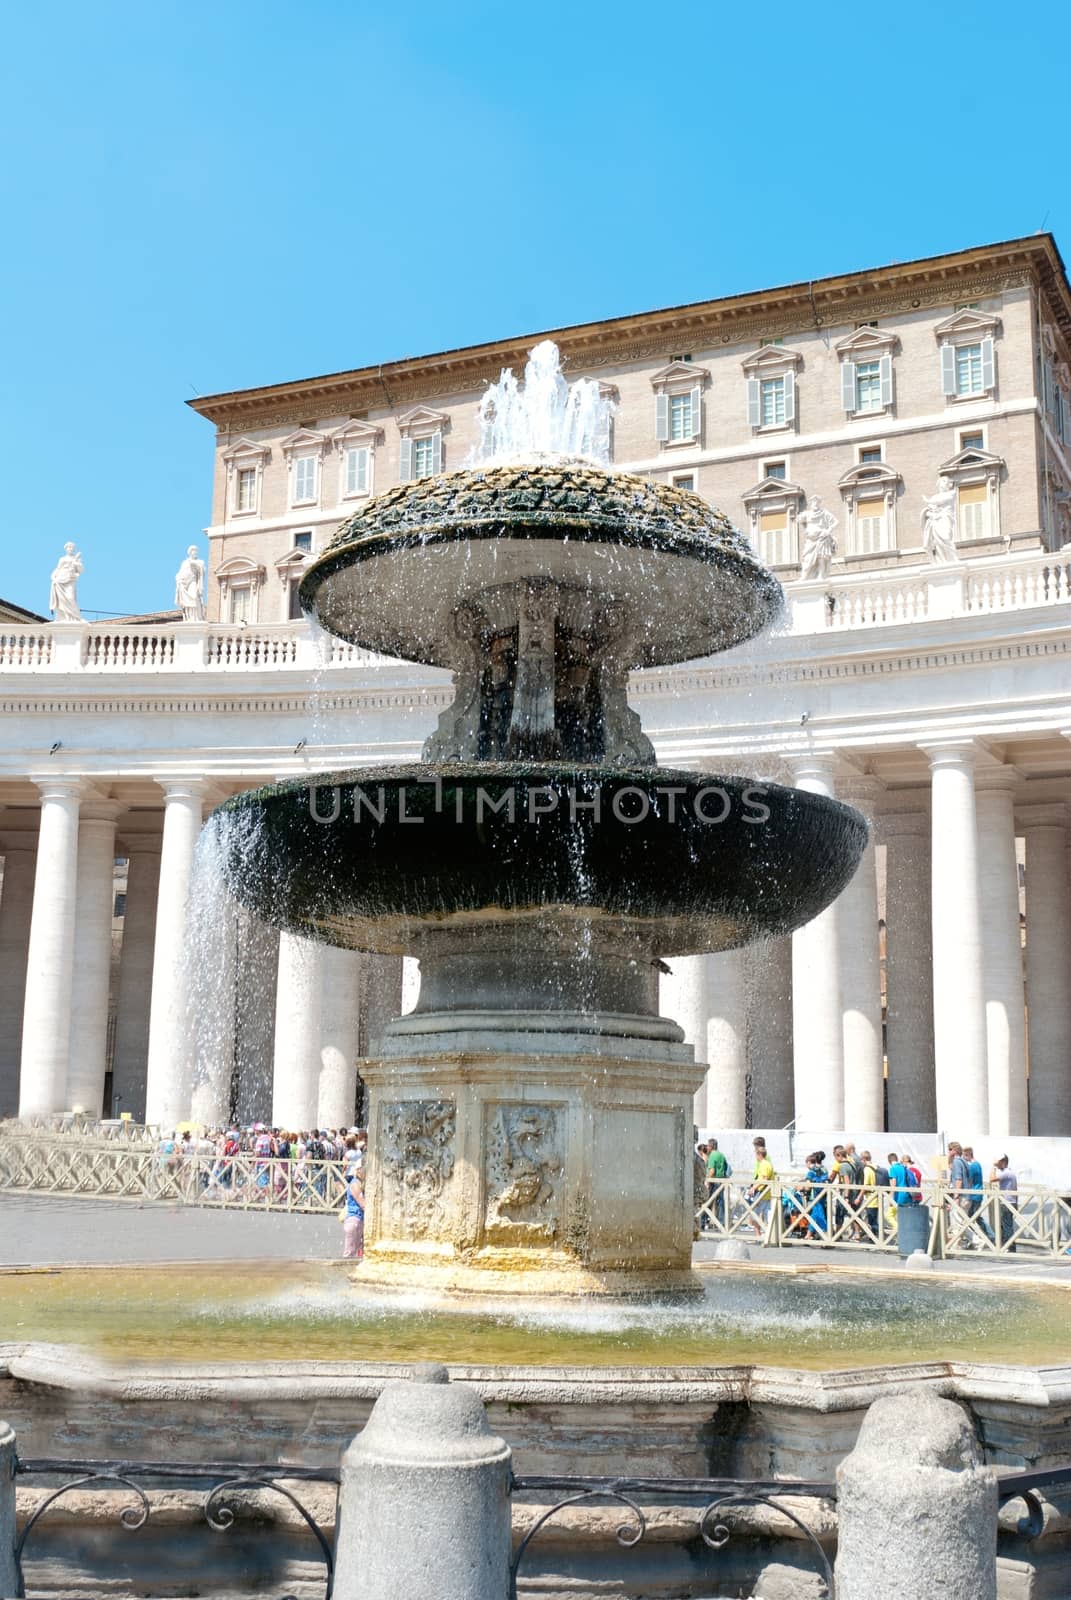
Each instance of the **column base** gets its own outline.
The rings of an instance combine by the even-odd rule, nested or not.
[[[428,1051],[361,1063],[361,1072],[370,1092],[370,1148],[374,1152],[367,1183],[366,1253],[358,1281],[386,1287],[439,1289],[463,1293],[566,1295],[686,1294],[692,1292],[693,1192],[692,1099],[703,1074],[683,1046],[666,1046],[661,1060],[628,1056],[629,1040],[617,1039],[618,1053],[599,1053],[553,1054],[545,1034],[529,1035],[524,1049]],[[501,1033],[516,1047],[519,1030],[504,1027]]]

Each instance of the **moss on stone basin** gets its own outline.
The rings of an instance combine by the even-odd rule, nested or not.
[[[212,818],[227,882],[238,900],[273,925],[353,948],[402,953],[426,931],[546,920],[551,912],[560,937],[564,918],[630,942],[638,954],[657,955],[721,950],[789,931],[816,916],[847,884],[866,845],[867,825],[859,813],[836,801],[795,789],[744,779],[656,769],[478,763],[370,768],[243,793],[219,808]]]

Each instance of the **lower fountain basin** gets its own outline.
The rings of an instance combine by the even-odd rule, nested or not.
[[[854,809],[820,795],[754,780],[661,769],[485,762],[391,766],[336,773],[244,793],[220,806],[212,820],[228,885],[238,901],[275,926],[341,946],[387,953],[412,953],[414,942],[436,933],[530,924],[535,934],[582,943],[594,936],[640,957],[712,952],[787,933],[816,917],[849,883],[868,840],[867,823]]]

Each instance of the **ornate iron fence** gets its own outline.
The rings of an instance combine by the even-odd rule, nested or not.
[[[240,1463],[178,1463],[16,1458],[16,1481],[43,1480],[44,1493],[16,1537],[14,1552],[19,1600],[26,1596],[24,1561],[44,1518],[66,1495],[78,1491],[127,1490],[131,1498],[115,1512],[120,1526],[132,1533],[144,1528],[153,1514],[152,1492],[196,1485],[201,1493],[200,1512],[208,1528],[223,1535],[235,1525],[243,1496],[268,1493],[280,1496],[311,1534],[324,1570],[324,1600],[330,1600],[335,1580],[335,1555],[332,1540],[297,1492],[303,1483],[329,1484],[335,1489],[332,1529],[337,1529],[340,1469]],[[628,1551],[642,1542],[649,1528],[644,1507],[674,1501],[694,1507],[696,1536],[712,1551],[724,1550],[733,1537],[732,1512],[763,1509],[785,1520],[804,1539],[829,1600],[836,1595],[832,1556],[814,1529],[790,1504],[794,1500],[837,1502],[836,1483],[774,1480],[530,1476],[514,1474],[510,1484],[515,1508],[518,1495],[534,1496],[534,1518],[515,1544],[509,1575],[509,1598],[516,1600],[520,1572],[535,1539],[551,1521],[573,1507],[605,1502],[622,1507],[627,1515],[615,1531],[617,1544]],[[1071,1490],[1071,1466],[1002,1474],[998,1483],[1001,1506],[1022,1500],[1026,1513],[1016,1521],[1018,1534],[1031,1541],[1045,1531],[1044,1489]]]

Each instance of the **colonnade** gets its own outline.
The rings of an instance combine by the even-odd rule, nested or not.
[[[214,988],[226,1012],[208,1072],[198,1071],[186,949],[191,869],[206,802],[218,798],[202,779],[192,777],[162,782],[162,831],[150,808],[133,811],[81,779],[41,780],[38,829],[0,827],[3,879],[0,901],[0,1113],[26,1116],[75,1109],[94,1115],[115,1110],[170,1128],[189,1118],[214,1124],[257,1116],[297,1128],[347,1125],[354,1115],[357,1059],[402,1005],[402,960],[339,950],[276,931],[250,917],[238,918],[236,947],[222,950]],[[112,976],[114,870],[117,854],[126,858],[126,895],[118,973]],[[110,1105],[103,1105],[109,1063],[112,1074]],[[109,1011],[114,1011],[114,1036],[109,1050]]]
[[[1034,1133],[1071,1136],[1071,895],[1068,874],[1068,807],[1062,803],[1015,805],[1018,777],[969,742],[949,740],[927,746],[930,787],[884,789],[875,779],[839,769],[834,757],[807,756],[792,765],[797,786],[848,801],[870,817],[872,839],[853,881],[833,905],[801,930],[756,950],[674,960],[664,985],[663,1006],[677,1016],[711,1073],[695,1104],[700,1127],[796,1127],[802,1131],[940,1130],[966,1138]],[[1025,862],[1025,961],[1021,925],[1018,838]],[[791,1023],[785,1027],[785,971],[790,971]],[[879,850],[883,859],[883,887],[877,876]]]
[[[695,1108],[702,1127],[795,1126],[802,1130],[940,1129],[965,1135],[1071,1134],[1071,898],[1068,887],[1069,808],[1063,802],[1020,804],[1023,787],[1014,771],[966,740],[927,744],[930,783],[889,787],[826,754],[794,760],[792,778],[800,788],[848,800],[871,817],[873,839],[852,882],[832,906],[795,934],[743,951],[672,961],[661,1008],[678,1019],[711,1072]],[[27,1114],[102,1105],[107,1067],[114,858],[127,858],[127,900],[115,995],[112,1098],[119,1108],[162,1124],[260,1114],[282,1125],[340,1124],[352,1116],[355,1059],[387,1017],[401,1010],[401,961],[336,951],[245,921],[235,945],[230,1031],[215,1071],[195,1077],[185,956],[191,863],[205,805],[218,797],[200,777],[162,780],[159,806],[128,812],[122,801],[77,778],[41,779],[39,831],[0,824],[4,869],[0,908],[0,1111]],[[1020,855],[1025,857],[1026,961],[1020,928]],[[879,919],[884,908],[884,987]]]

